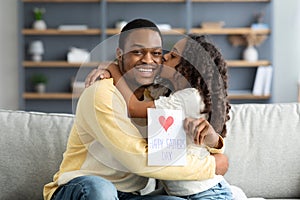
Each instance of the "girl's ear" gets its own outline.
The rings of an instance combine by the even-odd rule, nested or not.
[[[198,85],[200,85],[201,81],[201,79],[202,78],[198,77],[197,82]]]

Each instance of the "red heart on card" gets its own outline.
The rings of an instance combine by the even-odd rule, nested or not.
[[[164,116],[160,116],[159,119],[159,121],[162,126],[165,130],[166,131],[167,131],[169,127],[173,124],[174,120],[172,116],[171,118],[171,116],[167,117],[167,120]]]

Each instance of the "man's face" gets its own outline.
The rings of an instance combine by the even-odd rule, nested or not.
[[[121,71],[125,76],[127,81],[137,86],[148,85],[153,83],[155,77],[159,71],[161,66],[162,60],[162,41],[160,35],[155,31],[148,29],[136,29],[131,32],[126,39],[123,52],[119,51],[119,62],[121,67]]]

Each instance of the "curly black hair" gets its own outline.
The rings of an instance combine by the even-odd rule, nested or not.
[[[220,51],[211,43],[207,39],[204,35],[188,34],[187,41],[182,56],[180,65],[176,66],[176,70],[182,74],[188,80],[191,87],[198,89],[199,92],[205,104],[205,109],[199,112],[208,114],[208,120],[217,133],[219,133],[222,137],[226,137],[227,130],[226,127],[226,121],[230,120],[229,113],[230,107],[228,97],[228,91],[227,93],[228,86],[227,65]]]

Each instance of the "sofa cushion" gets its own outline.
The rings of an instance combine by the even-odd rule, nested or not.
[[[229,157],[230,166],[228,172],[225,176],[229,183],[241,187],[248,197],[281,198],[300,198],[300,104],[294,103],[289,103],[287,104],[249,104],[233,105],[231,112],[231,119],[228,124],[229,134],[226,139],[226,148],[225,152]]]
[[[15,111],[0,110],[0,134],[1,138],[0,143],[0,186],[1,190],[0,195],[0,199],[12,199],[16,200],[21,199],[28,199],[32,200],[37,199],[42,199],[43,185],[51,181],[54,174],[57,170],[62,159],[62,154],[65,150],[66,145],[69,132],[73,123],[73,115],[61,114],[51,114]]]

